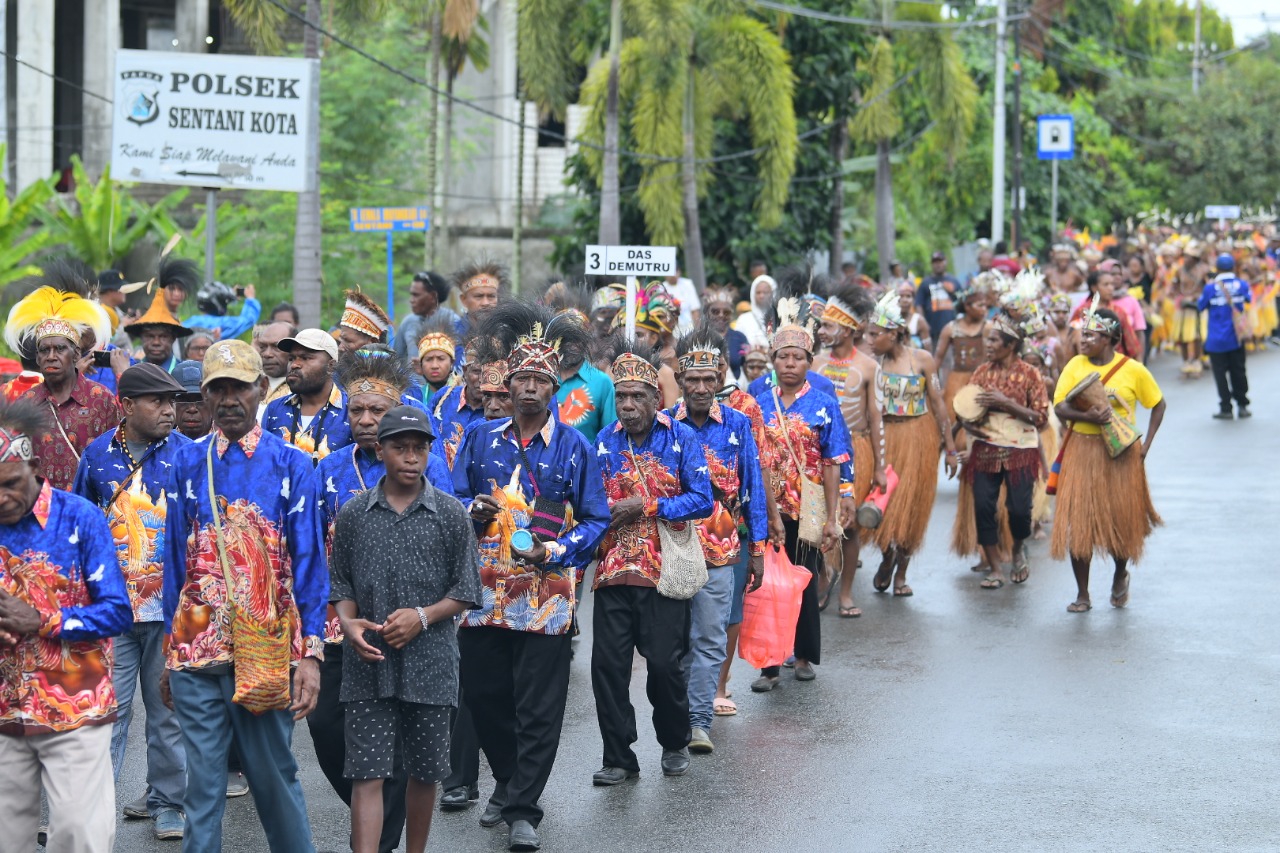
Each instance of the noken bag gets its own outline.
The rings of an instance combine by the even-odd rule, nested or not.
[[[738,645],[740,657],[756,668],[780,665],[793,653],[797,623],[801,607],[802,592],[811,580],[811,574],[806,568],[793,565],[782,550],[767,545],[764,559],[765,567],[763,583],[759,589],[745,595],[742,621]]]

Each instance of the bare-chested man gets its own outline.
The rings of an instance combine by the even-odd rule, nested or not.
[[[1052,264],[1044,273],[1047,282],[1053,292],[1070,294],[1082,291],[1085,287],[1085,279],[1079,268],[1074,262],[1072,249],[1063,243],[1054,247],[1052,254]]]
[[[844,618],[861,616],[861,610],[855,606],[852,595],[852,585],[857,566],[861,542],[855,515],[857,507],[864,501],[873,484],[884,488],[886,484],[881,412],[874,399],[874,384],[877,367],[876,361],[858,349],[855,339],[861,337],[866,318],[873,306],[870,296],[863,288],[843,287],[829,298],[818,333],[826,351],[814,357],[812,369],[831,380],[851,437],[854,461],[853,494],[841,499],[841,525],[844,530],[842,549],[843,572],[840,579],[839,615]]]
[[[1176,308],[1173,339],[1178,345],[1183,359],[1182,374],[1192,378],[1199,378],[1204,370],[1200,359],[1203,341],[1200,316],[1197,304],[1205,283],[1211,275],[1211,270],[1203,260],[1203,249],[1197,241],[1191,241],[1183,250],[1182,266],[1173,275],[1171,296]]]

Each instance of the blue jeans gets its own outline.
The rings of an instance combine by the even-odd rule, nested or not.
[[[683,659],[688,676],[688,694],[690,726],[710,730],[713,717],[713,704],[721,667],[726,656],[727,630],[734,584],[734,573],[731,566],[708,567],[708,582],[692,599],[689,650]]]
[[[160,695],[160,682],[165,666],[163,645],[164,637],[163,622],[135,622],[132,629],[114,640],[113,680],[119,709],[111,734],[111,754],[114,779],[118,782],[124,759],[135,691],[140,679],[142,700],[146,713],[145,724],[147,748],[147,806],[152,816],[164,808],[181,809],[186,788],[186,759],[176,714],[164,705]]]
[[[289,711],[269,711],[256,716],[233,702],[234,680],[232,674],[210,675],[177,671],[170,674],[170,686],[187,754],[199,758],[188,763],[185,805],[187,824],[183,844],[183,853],[219,853],[222,847],[222,821],[226,800],[227,758],[233,732],[242,761],[243,770],[272,853],[315,853],[306,808],[298,776],[298,766],[290,747],[294,725]]]

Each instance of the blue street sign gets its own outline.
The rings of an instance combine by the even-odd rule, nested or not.
[[[1037,117],[1037,157],[1042,160],[1069,160],[1074,158],[1074,118],[1070,115],[1043,115]]]
[[[349,208],[349,223],[351,232],[385,232],[386,245],[387,301],[386,307],[389,318],[394,318],[395,289],[392,232],[412,231],[423,232],[430,228],[429,207],[366,207],[368,208]]]
[[[361,232],[427,231],[430,225],[429,208],[425,207],[367,207],[367,208],[350,208],[350,232]]]

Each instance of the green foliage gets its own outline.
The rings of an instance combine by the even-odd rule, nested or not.
[[[39,214],[49,232],[49,242],[98,270],[114,267],[138,243],[149,236],[164,239],[178,228],[170,213],[188,194],[187,187],[175,190],[153,205],[135,199],[126,189],[112,180],[108,167],[97,182],[92,181],[79,157],[72,156],[72,176],[75,186],[72,200],[55,194],[53,206]]]
[[[47,229],[33,230],[38,221],[38,211],[54,194],[53,179],[31,183],[10,201],[6,182],[0,177],[0,288],[19,279],[40,273],[39,267],[28,262],[32,257],[52,241],[52,235]],[[6,146],[0,143],[0,162],[6,155]]]

